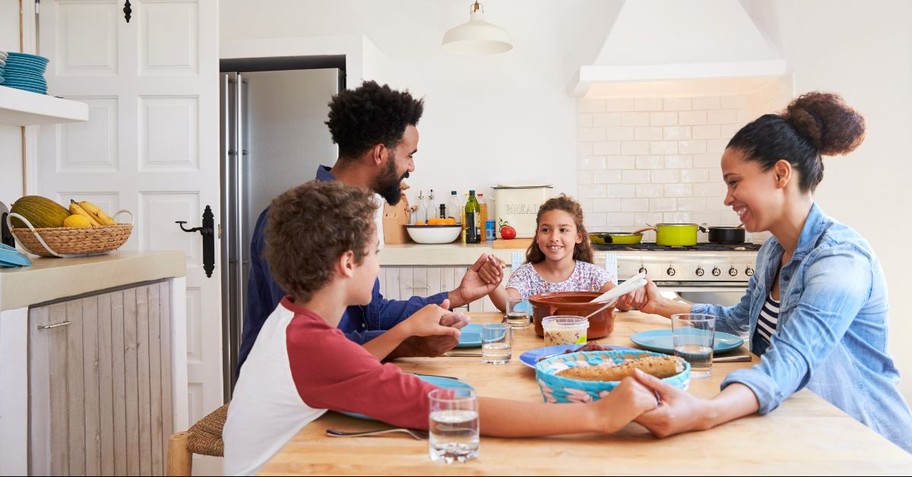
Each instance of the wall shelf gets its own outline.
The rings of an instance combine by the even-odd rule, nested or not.
[[[52,96],[25,91],[7,87],[0,86],[0,124],[5,125],[19,126],[43,124],[48,124],[88,120],[88,105],[80,102],[58,98]]]

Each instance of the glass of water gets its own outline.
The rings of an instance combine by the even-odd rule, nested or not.
[[[707,377],[711,375],[713,353],[716,316],[707,314],[684,313],[671,315],[674,355],[685,359],[691,366],[691,376],[695,378]]]
[[[492,364],[504,364],[509,363],[512,355],[512,327],[506,323],[484,323],[482,326],[482,333],[481,337],[482,345],[482,362]]]
[[[433,461],[449,463],[458,462],[465,462],[478,456],[480,443],[479,430],[478,400],[474,390],[468,388],[440,389],[432,390],[429,394],[429,455]]]
[[[516,298],[508,298],[506,304],[506,311],[505,320],[509,325],[515,329],[521,329],[528,328],[531,322],[530,318],[529,305],[528,301],[518,297]]]

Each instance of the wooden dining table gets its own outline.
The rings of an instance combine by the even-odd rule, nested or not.
[[[330,411],[298,432],[261,470],[260,475],[656,475],[731,475],[744,474],[767,475],[887,475],[912,473],[912,455],[906,452],[805,388],[789,398],[770,414],[748,416],[705,431],[686,433],[659,439],[634,422],[612,435],[582,434],[535,438],[495,438],[482,435],[479,458],[463,463],[448,464],[430,461],[427,441],[418,441],[401,432],[378,437],[338,438],[324,435],[327,428],[357,431],[390,427],[383,423],[354,418]],[[472,385],[479,395],[526,401],[543,401],[533,370],[518,359],[522,352],[545,346],[531,328],[515,330],[512,361],[504,365],[483,364],[480,357],[405,358],[394,361],[404,372],[450,376]],[[616,313],[613,332],[597,343],[636,347],[630,337],[640,331],[671,328],[668,318],[631,311]],[[751,362],[714,362],[711,377],[691,380],[688,391],[703,398],[718,394],[720,383],[729,372],[756,364],[760,359],[751,354]],[[502,315],[495,313],[470,313],[473,323],[501,321]],[[723,355],[750,354],[743,346]],[[479,423],[484,435],[484,422]]]

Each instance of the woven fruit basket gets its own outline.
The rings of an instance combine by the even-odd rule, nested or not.
[[[115,250],[122,246],[130,237],[133,227],[133,216],[131,212],[124,210],[119,210],[114,216],[123,213],[129,214],[131,223],[91,227],[69,227],[35,228],[27,219],[16,213],[10,213],[7,217],[7,223],[17,242],[21,247],[32,254],[44,257],[59,257],[64,258],[104,254]],[[12,226],[11,218],[16,218],[25,223],[26,228]]]

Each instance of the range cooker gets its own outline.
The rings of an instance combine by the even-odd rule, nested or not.
[[[594,262],[616,272],[618,279],[622,281],[640,272],[646,272],[648,278],[655,282],[666,296],[694,303],[708,303],[731,305],[740,300],[753,273],[760,244],[748,243],[729,245],[702,243],[689,247],[679,247],[661,246],[654,243],[641,243],[632,245],[612,245],[594,244]]]

